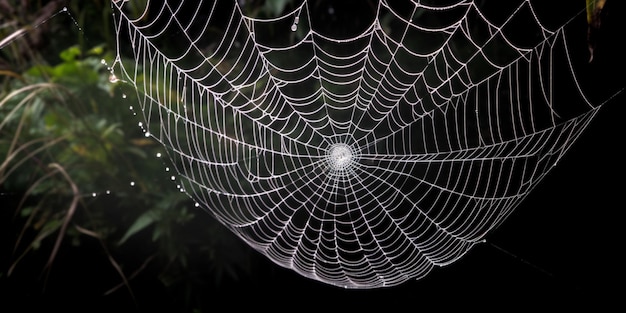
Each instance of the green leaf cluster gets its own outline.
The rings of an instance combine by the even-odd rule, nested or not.
[[[161,145],[146,136],[136,124],[141,120],[128,107],[138,106],[137,91],[121,82],[109,82],[114,53],[107,39],[110,35],[75,34],[76,40],[64,42],[71,34],[53,36],[44,32],[57,29],[56,22],[67,24],[63,14],[39,28],[22,21],[38,14],[14,15],[17,27],[0,29],[0,35],[7,36],[22,29],[36,29],[51,39],[45,47],[34,46],[27,36],[18,36],[0,50],[0,198],[3,203],[1,227],[15,228],[14,245],[7,254],[10,266],[0,280],[20,275],[22,266],[29,259],[37,258],[49,260],[40,271],[55,270],[52,266],[69,246],[82,247],[96,243],[111,266],[120,275],[120,284],[130,288],[112,287],[111,293],[132,289],[132,279],[144,271],[157,274],[163,286],[192,293],[198,282],[189,275],[200,272],[213,278],[216,285],[225,279],[235,279],[250,270],[250,255],[242,243],[205,213],[195,208],[193,201],[176,187],[165,168],[177,166],[162,158],[157,158],[155,154],[164,152]],[[78,21],[109,13],[106,1],[99,5],[70,1],[69,7]],[[90,46],[84,38],[99,38],[102,43]],[[37,12],[43,8],[35,5],[29,8]]]

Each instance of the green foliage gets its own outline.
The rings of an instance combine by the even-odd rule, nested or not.
[[[64,244],[81,247],[96,239],[113,268],[119,273],[121,284],[133,284],[128,275],[148,263],[159,272],[159,277],[164,286],[193,290],[195,282],[188,277],[190,272],[204,271],[212,273],[216,284],[226,277],[235,279],[250,268],[248,250],[218,223],[207,224],[208,215],[193,211],[193,202],[173,185],[164,169],[164,160],[154,156],[164,148],[145,136],[137,126],[138,118],[127,108],[138,103],[136,91],[122,83],[110,83],[109,78],[113,56],[108,35],[95,35],[103,26],[96,26],[75,36],[76,40],[65,41],[70,36],[65,28],[55,37],[45,32],[58,29],[53,22],[67,23],[66,16],[59,14],[45,26],[35,27],[26,21],[44,13],[53,14],[57,8],[44,8],[33,5],[30,9],[36,12],[8,17],[20,21],[15,28],[0,28],[0,39],[23,29],[37,29],[37,35],[50,40],[44,47],[34,46],[29,36],[16,36],[0,52],[0,195],[18,195],[18,199],[8,207],[4,207],[19,225],[19,231],[14,234],[15,243],[9,269],[0,268],[0,280],[15,274],[17,270],[27,258],[49,258],[47,269],[64,252]],[[90,3],[70,1],[67,6],[80,26],[84,20],[109,13],[108,1]],[[94,38],[103,43],[90,46],[86,39],[93,42]],[[5,219],[0,227],[5,227],[12,219]],[[135,252],[131,256],[123,252],[129,249]],[[122,288],[115,288],[110,292],[123,292]]]

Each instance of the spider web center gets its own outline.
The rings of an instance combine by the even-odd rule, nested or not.
[[[351,165],[354,157],[354,153],[349,145],[341,143],[336,143],[331,146],[328,150],[327,159],[331,169],[335,171],[346,171]]]

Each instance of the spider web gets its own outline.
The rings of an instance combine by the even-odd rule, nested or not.
[[[245,11],[245,1],[148,1],[140,14],[131,14],[129,1],[113,1],[118,39],[118,57],[115,65],[123,80],[137,88],[147,133],[164,145],[178,173],[182,190],[244,241],[277,264],[293,270],[306,277],[346,288],[371,288],[395,285],[427,275],[435,267],[454,263],[502,222],[567,151],[598,111],[619,89],[590,93],[591,80],[584,75],[587,62],[569,50],[580,49],[580,42],[571,45],[567,28],[584,18],[584,8],[565,18],[543,21],[545,10],[528,1],[510,1],[489,7],[474,1],[382,1],[372,4],[370,16],[352,18],[366,21],[358,31],[333,34],[320,16],[332,17],[340,13],[330,10],[319,14],[319,4],[301,0],[277,17],[255,17]],[[135,63],[123,63],[121,54],[132,54]]]

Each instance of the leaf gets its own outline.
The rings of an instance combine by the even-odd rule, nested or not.
[[[596,47],[596,37],[600,30],[601,26],[601,13],[604,6],[607,0],[586,0],[586,4],[588,28],[587,40],[588,42],[588,47],[590,55],[589,62],[592,63],[594,55],[594,51]]]
[[[51,130],[54,129],[60,124],[58,114],[55,112],[50,112],[44,116],[44,126],[45,124],[47,130]]]
[[[145,151],[135,147],[126,147],[125,151],[126,150],[129,153],[133,154],[140,157],[141,158],[146,158],[147,156],[146,152]]]
[[[606,2],[606,0],[586,0],[586,4],[587,18],[588,24],[592,24],[593,22],[596,18],[596,13],[601,10],[604,6]]]
[[[26,217],[30,216],[33,212],[35,208],[30,206],[28,207],[24,207],[26,208],[21,209],[20,213],[21,217]]]
[[[105,49],[104,45],[99,45],[92,48],[87,52],[89,55],[93,55],[98,56],[103,54],[105,50]]]
[[[156,214],[152,211],[148,211],[138,217],[132,225],[128,229],[122,238],[118,243],[118,245],[121,245],[134,235],[152,224],[156,221]]]
[[[116,123],[110,125],[102,132],[101,137],[102,139],[109,137],[109,135],[113,133],[119,129],[120,124]]]
[[[77,46],[73,46],[65,50],[60,53],[60,58],[63,60],[67,62],[76,60],[77,57],[81,55],[81,51],[79,47]]]
[[[154,231],[152,235],[152,241],[155,242],[163,235],[163,231],[161,227],[155,227]]]

